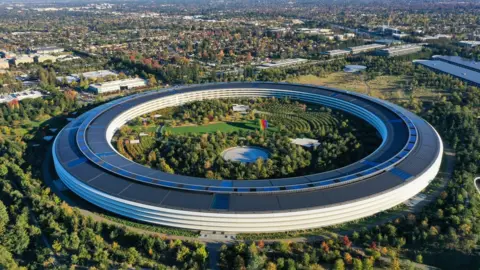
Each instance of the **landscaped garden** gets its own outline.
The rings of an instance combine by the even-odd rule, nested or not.
[[[179,107],[165,108],[137,118],[121,128],[113,138],[117,150],[126,157],[134,161],[168,173],[204,177],[212,179],[260,179],[297,176],[326,171],[338,168],[359,160],[375,150],[380,141],[374,128],[363,121],[350,115],[318,105],[303,103],[288,99],[262,98],[252,99],[230,99],[199,101],[189,103]],[[320,143],[315,146],[302,146],[292,143],[291,138],[307,138],[316,140]],[[225,151],[231,148],[238,149],[233,158],[225,155]],[[268,154],[264,154],[244,150],[257,148]],[[236,105],[249,109],[239,111],[234,109]],[[263,127],[259,124],[262,119],[267,126]]]

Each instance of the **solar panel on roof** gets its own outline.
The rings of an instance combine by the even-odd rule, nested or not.
[[[390,170],[390,172],[399,177],[403,179],[404,180],[408,180],[411,176],[412,178],[412,175],[404,171],[397,168],[394,168]]]
[[[413,149],[413,148],[415,144],[413,143],[409,143],[406,148],[406,150],[410,150]]]
[[[68,167],[71,168],[86,162],[88,160],[84,157],[80,157],[82,158],[79,158],[68,163],[67,164]]]
[[[233,185],[232,181],[225,181],[225,180],[221,182],[220,186],[223,187],[232,187]]]
[[[106,157],[114,155],[116,155],[116,152],[112,152],[114,151],[110,152],[97,153],[97,156],[102,157]]]
[[[233,188],[223,187],[211,187],[213,186],[209,187],[209,190],[212,191],[216,191],[229,192],[233,191]]]
[[[265,188],[260,188],[261,191],[269,192],[270,191],[277,191],[281,189],[278,187],[263,187]]]
[[[379,163],[366,160],[363,160],[362,163],[369,165],[373,167],[378,165]]]
[[[224,210],[228,210],[230,202],[230,195],[228,194],[215,194],[213,200],[211,207],[213,209]]]
[[[139,175],[135,175],[135,178],[140,181],[147,182],[152,182],[152,179],[150,179],[144,176]]]
[[[334,183],[334,181],[332,180],[326,180],[328,181],[323,181],[315,183],[314,182],[314,186],[324,186],[329,185]]]
[[[400,119],[392,119],[388,121],[391,123],[400,123],[404,122]]]

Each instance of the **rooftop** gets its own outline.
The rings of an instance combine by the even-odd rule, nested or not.
[[[480,85],[480,72],[478,72],[442,61],[430,60],[414,60],[414,63],[420,64],[433,69],[443,72],[464,80]]]
[[[412,49],[413,48],[417,48],[421,47],[421,45],[413,44],[406,44],[408,45],[404,45],[392,47],[382,49],[382,51],[395,52],[406,50]]]
[[[439,60],[449,62],[452,64],[456,65],[475,70],[476,71],[480,72],[480,62],[477,62],[473,60],[464,58],[457,56],[447,56],[439,55],[435,55],[431,57],[434,58],[432,59]]]
[[[93,78],[97,78],[109,76],[116,76],[117,74],[111,71],[107,70],[97,70],[99,71],[84,72],[86,73],[76,74],[72,74],[72,76],[79,77],[83,76],[83,77],[88,79]]]
[[[372,44],[368,44],[359,46],[349,47],[350,50],[360,50],[365,49],[378,48],[385,47],[385,45],[381,44],[374,43]]]
[[[145,82],[145,80],[140,78],[132,78],[128,79],[118,80],[101,83],[93,84],[90,86],[99,87],[108,87],[113,86],[122,85],[130,83]]]

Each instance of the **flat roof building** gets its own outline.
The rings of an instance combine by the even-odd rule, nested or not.
[[[376,52],[377,55],[391,57],[397,56],[406,55],[418,52],[422,50],[422,46],[414,44],[407,44],[407,45],[385,48],[381,49]]]
[[[323,55],[327,55],[331,57],[344,56],[350,54],[350,51],[346,50],[329,50],[331,51],[322,52]]]
[[[465,68],[442,61],[438,60],[416,60],[412,61],[416,64],[419,64],[435,71],[447,74],[467,82],[475,86],[480,87],[480,72],[474,71],[470,69]]]
[[[73,76],[78,78],[83,77],[86,79],[94,79],[101,78],[109,76],[118,76],[116,75],[118,74],[108,70],[97,70],[99,71],[84,72],[86,73],[76,74],[70,74]]]
[[[370,44],[358,46],[348,48],[351,52],[352,54],[356,54],[360,53],[367,52],[377,49],[386,47],[386,45],[373,43],[374,44]]]
[[[64,51],[64,49],[59,47],[53,46],[45,46],[47,47],[43,47],[33,48],[32,51],[33,52],[37,54],[50,54],[59,53]]]
[[[403,33],[395,33],[391,35],[393,36],[392,37],[397,39],[401,39],[410,35]]]
[[[57,78],[56,76],[56,80],[61,83],[67,82],[65,83],[70,83],[78,81],[77,77],[71,76],[58,76]]]
[[[10,67],[9,62],[8,60],[4,59],[0,59],[0,69],[8,69]]]
[[[279,60],[273,61],[269,63],[265,63],[257,67],[259,69],[264,69],[275,68],[291,66],[299,64],[308,62],[308,60],[306,59],[297,58],[295,59],[289,59]]]
[[[346,65],[344,69],[344,72],[351,73],[355,73],[363,71],[367,69],[367,67],[363,65]]]
[[[147,81],[143,79],[138,78],[134,78],[132,79],[128,79],[112,81],[103,83],[93,84],[89,85],[89,90],[97,94],[100,94],[112,92],[126,90],[139,87],[143,87],[147,85]]]
[[[16,99],[17,100],[21,100],[29,98],[38,98],[44,96],[41,92],[34,90],[26,90],[28,91],[17,92],[9,94],[6,94],[0,95],[0,103],[7,103]]]
[[[333,31],[331,29],[319,28],[299,28],[297,31],[301,33],[312,35],[329,35],[333,34]]]
[[[480,62],[477,62],[473,60],[464,58],[457,56],[451,56],[435,55],[431,57],[433,58],[431,59],[442,61],[454,65],[475,71],[480,72]]]
[[[468,47],[472,48],[476,47],[480,45],[480,41],[460,41],[459,40],[458,45],[464,47]]]
[[[13,61],[14,65],[25,64],[29,63],[33,63],[34,62],[34,58],[28,55],[22,55],[24,56],[19,56],[14,58]]]
[[[0,50],[0,58],[8,58],[8,59],[12,58],[16,56],[16,54],[5,50]]]
[[[434,36],[429,36],[429,35],[422,37],[419,38],[423,41],[434,40],[435,40],[443,38],[444,39],[451,39],[452,37],[452,35],[440,34],[438,34]]]
[[[394,45],[399,45],[403,42],[402,41],[393,39],[378,39],[380,40],[375,40],[375,43],[382,44],[389,46]]]
[[[35,62],[40,63],[42,63],[46,61],[56,62],[57,57],[56,57],[52,55],[44,54],[40,54],[42,55],[38,55],[34,56],[34,58]]]

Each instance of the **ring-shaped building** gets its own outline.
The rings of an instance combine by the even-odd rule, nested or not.
[[[207,84],[157,90],[121,98],[101,105],[83,114],[64,127],[54,141],[53,154],[55,168],[62,182],[72,191],[89,202],[106,210],[132,219],[155,224],[189,229],[232,232],[267,232],[305,229],[332,225],[369,216],[397,205],[416,195],[432,181],[440,169],[443,152],[443,145],[440,137],[433,127],[420,117],[392,103],[353,92],[317,86],[261,82],[239,82],[237,83]],[[110,143],[114,133],[123,125],[138,116],[164,108],[199,100],[229,98],[247,98],[251,97],[284,97],[337,109],[361,118],[376,128],[382,140],[381,145],[372,153],[358,162],[327,172],[289,178],[254,180],[216,180],[164,173],[131,161],[117,152]]]

